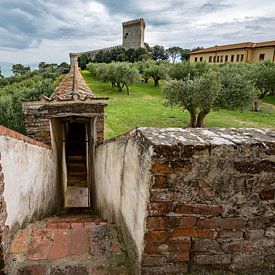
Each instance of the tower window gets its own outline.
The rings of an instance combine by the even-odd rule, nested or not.
[[[237,62],[239,62],[240,56],[241,55],[237,54],[236,59]]]
[[[244,60],[244,54],[241,54],[241,58],[240,61],[243,62]]]
[[[203,61],[203,57],[200,57],[200,61]]]
[[[228,62],[228,55],[226,55],[225,58],[225,62]]]
[[[195,57],[195,62],[197,62],[197,57]]]
[[[231,55],[231,62],[234,62],[234,55]]]
[[[263,61],[265,57],[265,54],[260,54],[259,57],[259,61]]]
[[[212,60],[212,56],[209,56],[209,61],[211,64]]]
[[[126,39],[128,36],[128,32],[127,32],[124,37]]]

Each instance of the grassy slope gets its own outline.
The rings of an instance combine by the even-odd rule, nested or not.
[[[131,86],[130,89],[132,94],[127,96],[126,91],[120,92],[111,87],[110,83],[104,83],[91,78],[88,71],[82,71],[85,80],[97,96],[105,96],[110,97],[109,104],[107,108],[106,138],[109,138],[121,134],[134,128],[146,126],[150,127],[186,127],[188,123],[189,117],[187,112],[182,112],[181,108],[168,108],[164,106],[164,102],[159,88],[154,88],[152,81],[148,84],[142,83]],[[275,127],[275,106],[267,103],[262,103],[262,112],[257,113],[222,110],[212,112],[207,116],[205,121],[206,127],[259,127],[264,128]]]

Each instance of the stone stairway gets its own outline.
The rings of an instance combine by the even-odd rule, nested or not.
[[[11,251],[11,259],[7,267],[6,274],[17,275],[29,274],[34,275],[60,275],[64,274],[68,275],[117,274],[129,274],[128,263],[124,247],[119,240],[119,232],[114,224],[110,224],[96,216],[92,216],[89,214],[67,214],[53,217],[28,225],[25,229],[19,231],[12,242]]]
[[[68,180],[68,186],[74,186],[83,187],[87,187],[87,176],[86,159],[84,156],[80,156],[74,155],[76,156],[67,156],[67,160]]]

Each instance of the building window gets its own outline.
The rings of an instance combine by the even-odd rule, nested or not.
[[[218,64],[220,60],[220,56],[217,56],[217,62]]]
[[[213,62],[212,61],[212,56],[209,56],[209,63]]]
[[[265,54],[260,54],[259,57],[259,61],[263,61],[265,57]]]
[[[226,55],[225,58],[225,62],[228,62],[228,55]]]
[[[243,62],[244,60],[244,54],[241,54],[241,58],[240,61]]]
[[[236,62],[239,62],[240,58],[240,55],[238,53],[236,56]]]
[[[234,62],[234,55],[231,55],[231,62]]]
[[[223,56],[220,57],[220,62],[223,62]]]
[[[213,61],[215,64],[216,60],[216,56],[213,57]]]
[[[197,57],[195,57],[195,62],[197,62]]]
[[[203,61],[203,57],[200,57],[200,61]]]

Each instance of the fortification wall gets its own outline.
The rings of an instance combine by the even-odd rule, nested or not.
[[[96,150],[96,159],[98,163],[96,169],[97,188],[99,189],[97,205],[105,217],[112,217],[122,225],[122,229],[130,236],[136,245],[140,271],[144,274],[181,274],[187,272],[195,274],[204,270],[221,270],[241,272],[245,274],[250,274],[256,271],[274,274],[275,268],[275,196],[275,130],[261,129],[165,129],[143,128],[137,130],[133,135],[98,146]],[[145,210],[144,215],[133,215],[130,213],[139,213],[138,209]],[[132,228],[140,230],[138,235]]]
[[[10,239],[17,229],[22,227],[32,220],[36,220],[56,211],[59,205],[57,186],[57,160],[52,150],[46,145],[31,139],[7,128],[0,126],[0,198],[1,202],[0,223],[0,227],[2,242],[2,248],[5,254],[8,252]]]

